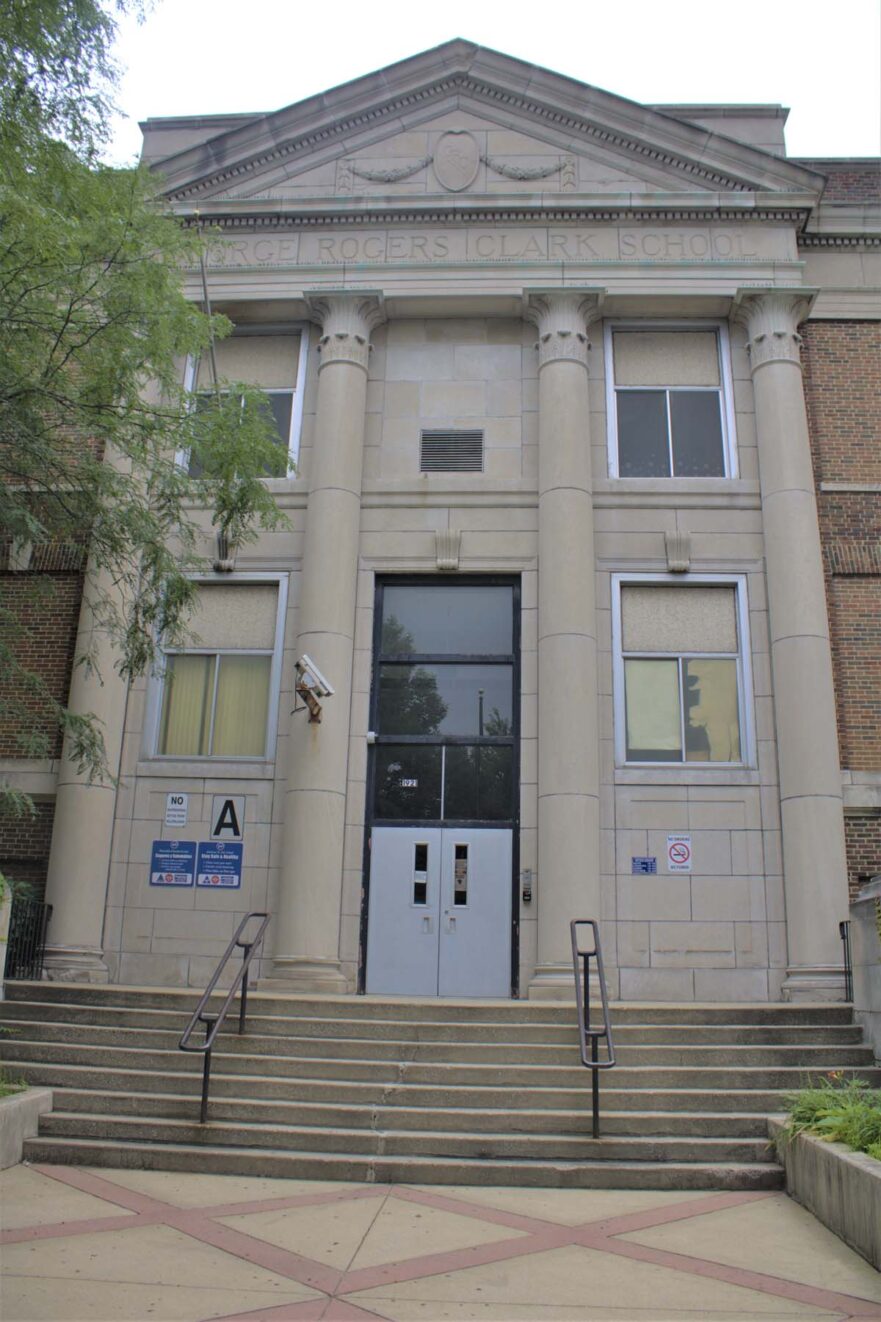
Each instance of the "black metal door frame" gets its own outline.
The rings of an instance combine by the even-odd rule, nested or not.
[[[519,871],[520,855],[520,779],[521,617],[521,580],[519,575],[487,574],[458,574],[447,579],[437,575],[388,574],[376,576],[374,590],[374,612],[372,637],[369,729],[376,730],[379,698],[378,672],[380,652],[383,592],[385,586],[477,587],[502,586],[511,588],[513,621],[512,638],[512,815],[510,819],[487,821],[406,819],[381,822],[382,826],[466,829],[508,829],[512,830],[511,995],[515,1000],[519,995],[520,907]],[[366,987],[366,961],[370,887],[371,841],[375,820],[374,814],[376,766],[376,745],[368,747],[362,875],[357,991],[363,995]],[[436,658],[434,663],[474,662],[474,655],[447,654]],[[471,736],[445,738],[436,742],[450,745],[472,745],[477,741]]]

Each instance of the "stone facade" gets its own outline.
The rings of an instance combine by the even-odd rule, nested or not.
[[[864,163],[787,161],[777,109],[672,107],[661,113],[458,41],[311,100],[259,117],[146,122],[145,158],[161,165],[170,203],[187,224],[196,212],[225,233],[208,257],[212,300],[244,333],[297,336],[300,366],[291,376],[296,476],[269,481],[290,524],[238,552],[234,570],[204,583],[271,586],[281,603],[263,757],[164,752],[169,706],[158,676],[70,699],[103,715],[121,777],[115,794],[85,785],[62,762],[49,889],[54,905],[50,972],[134,983],[202,984],[243,912],[268,907],[274,915],[262,976],[294,990],[352,991],[363,982],[376,770],[377,584],[510,582],[518,588],[517,788],[513,989],[523,996],[569,996],[568,919],[599,916],[611,989],[624,999],[727,1001],[841,996],[838,921],[847,916],[846,818],[852,872],[865,870],[865,823],[881,811],[879,727],[877,414],[878,221]],[[153,841],[206,839],[221,797],[243,799],[245,864],[241,889],[150,885]],[[304,653],[331,680],[320,723],[309,723],[296,690]],[[425,436],[441,445],[481,444],[479,464],[427,464]],[[688,714],[724,673],[730,687],[713,717]],[[187,825],[165,825],[168,794],[188,795]],[[648,683],[642,740],[636,734],[637,683]],[[670,854],[670,836],[685,836],[687,863]],[[627,620],[651,603],[640,632]]]

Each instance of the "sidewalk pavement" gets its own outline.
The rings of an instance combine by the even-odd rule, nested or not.
[[[204,1322],[354,1322],[388,1318],[400,1322],[589,1322],[598,1319],[620,1322],[793,1322],[804,1319],[881,1319],[881,1276],[783,1193],[690,1193],[368,1185],[45,1165],[15,1167],[0,1178],[4,1282],[1,1297],[3,1322]]]

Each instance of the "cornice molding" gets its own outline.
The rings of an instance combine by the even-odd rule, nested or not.
[[[601,224],[606,223],[710,223],[739,224],[756,223],[785,224],[801,229],[808,214],[802,209],[757,209],[719,208],[697,209],[692,205],[682,209],[670,208],[601,209],[586,207],[477,207],[465,210],[460,206],[414,210],[411,199],[407,199],[408,208],[375,210],[347,207],[343,209],[304,213],[299,211],[268,213],[200,213],[196,215],[181,215],[184,227],[203,225],[208,218],[212,226],[229,231],[318,228],[330,226],[350,226],[365,227],[396,224],[462,226],[477,224],[520,223],[534,225],[573,223]],[[822,241],[804,246],[824,246]],[[800,247],[805,236],[799,234]],[[874,247],[873,240],[864,241]]]
[[[825,234],[812,234],[800,233],[797,242],[799,250],[831,248],[854,250],[873,251],[881,248],[881,235],[865,235],[857,234],[847,235]]]
[[[465,73],[455,73],[395,97],[390,101],[341,118],[262,151],[247,160],[211,172],[181,187],[171,187],[165,195],[173,201],[197,197],[232,180],[241,180],[315,149],[333,144],[362,129],[379,126],[400,117],[407,110],[450,95],[466,95],[488,104],[500,105],[569,134],[577,134],[586,142],[592,142],[675,172],[690,179],[699,179],[712,186],[730,191],[751,190],[756,182],[725,171],[714,170],[675,151],[647,143],[623,131],[598,124],[571,111],[550,106],[512,90],[499,87]]]

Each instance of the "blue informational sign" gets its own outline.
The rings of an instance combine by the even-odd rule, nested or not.
[[[170,841],[154,840],[152,844],[150,867],[150,886],[163,886],[193,887],[196,859],[196,842],[178,840]]]
[[[238,842],[208,841],[199,843],[196,870],[196,883],[198,887],[237,889],[241,887],[243,859],[243,844]]]
[[[645,875],[657,873],[657,858],[653,856],[645,857],[632,856],[631,861],[631,871],[632,875]]]

